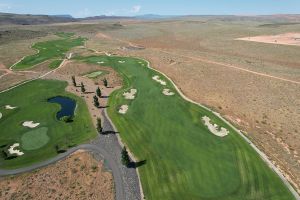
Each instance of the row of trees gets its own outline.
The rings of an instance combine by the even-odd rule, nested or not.
[[[121,152],[121,161],[124,166],[129,167],[130,163],[131,163],[129,155],[127,150],[125,146],[124,146]],[[102,97],[102,93],[100,88],[98,87],[96,90],[96,94],[93,98],[94,102],[94,106],[98,108],[99,107],[100,107],[99,99],[97,99]],[[98,133],[103,134],[103,129],[102,125],[101,118],[97,118],[96,128],[98,132]],[[86,92],[85,85],[81,82],[80,88],[81,86],[81,92],[84,93]],[[73,77],[72,75],[72,82],[75,87],[77,86],[76,80],[74,75]],[[107,87],[108,87],[108,82],[106,78],[103,81],[104,86]]]
[[[77,84],[76,81],[75,76],[70,77],[72,78],[73,87],[74,85],[76,88]],[[105,78],[101,81],[103,81],[103,85],[106,87],[108,87],[108,82],[106,78]],[[83,94],[85,91],[85,89],[83,83],[81,81],[81,90],[83,87],[84,91]],[[100,98],[101,95],[101,91],[99,96]]]

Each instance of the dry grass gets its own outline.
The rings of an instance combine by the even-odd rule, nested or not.
[[[6,200],[13,199],[34,199],[38,200],[53,199],[62,199],[60,200],[69,199],[89,199],[110,200],[114,199],[113,178],[111,173],[106,171],[103,166],[103,163],[95,160],[92,155],[86,152],[78,152],[68,157],[68,158],[57,163],[42,169],[35,172],[6,178],[0,180],[0,199]]]
[[[300,81],[299,60],[300,54],[299,47],[246,42],[233,40],[236,38],[251,35],[278,34],[286,32],[293,32],[298,29],[299,25],[284,26],[284,28],[262,28],[255,22],[239,23],[234,23],[214,21],[204,23],[200,21],[192,23],[180,21],[173,22],[128,24],[126,30],[102,32],[112,37],[99,37],[99,33],[88,43],[88,47],[103,50],[102,44],[108,44],[112,42],[112,48],[119,44],[119,48],[127,45],[126,41],[146,47],[146,50],[132,51],[123,51],[115,48],[114,52],[124,55],[138,56],[150,60],[153,66],[171,77],[188,97],[211,107],[220,112],[243,130],[247,132],[249,136],[275,163],[279,165],[296,185],[300,186],[300,161],[299,157],[300,147],[299,143],[300,117],[299,109],[300,105],[300,85],[245,72],[231,68],[165,53],[160,50],[180,55],[190,56],[233,65],[245,69],[294,81]]]
[[[265,26],[265,21],[225,21],[208,18],[194,18],[192,19],[153,22],[149,21],[145,22],[121,22],[126,26],[120,27],[114,27],[112,22],[105,22],[97,24],[73,24],[27,27],[27,29],[55,32],[59,31],[74,32],[88,38],[87,47],[100,51],[107,51],[127,55],[143,57],[151,61],[153,67],[158,69],[170,76],[187,96],[220,112],[248,134],[251,139],[275,162],[283,169],[298,186],[300,185],[300,134],[300,86],[296,84],[257,75],[218,65],[178,56],[161,52],[162,50],[180,55],[197,57],[236,66],[249,70],[300,82],[299,60],[300,54],[299,47],[249,42],[234,40],[238,38],[262,35],[274,35],[299,31],[300,24],[288,24],[272,26]],[[8,66],[25,55],[33,51],[27,48],[33,40],[25,41],[21,40],[7,45],[1,45],[0,52],[0,59],[2,63]],[[132,51],[120,50],[120,47],[129,46],[126,41],[146,47],[145,50]],[[4,85],[15,84],[10,78],[1,78],[0,89]],[[95,68],[81,65],[77,73],[81,70],[86,72]],[[70,75],[74,73],[68,69],[62,69],[61,73]],[[75,51],[87,55],[88,53],[80,48]]]

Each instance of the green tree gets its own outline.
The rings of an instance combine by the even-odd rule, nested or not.
[[[103,132],[103,130],[101,122],[101,118],[97,118],[97,129],[98,133],[102,134]]]
[[[84,93],[85,93],[86,90],[84,85],[81,81],[81,92]]]
[[[92,98],[94,98],[94,103],[95,107],[99,107],[100,105],[99,101],[97,96],[96,95]]]
[[[102,95],[100,88],[99,87],[96,89],[96,93],[98,97],[101,97]]]
[[[105,87],[108,87],[108,82],[106,78],[104,78],[103,83]]]
[[[121,160],[122,164],[126,166],[127,168],[129,166],[130,162],[130,160],[128,152],[125,146],[124,146],[121,153]]]
[[[76,81],[75,76],[72,76],[72,82],[75,87],[76,87],[77,83],[76,85]]]

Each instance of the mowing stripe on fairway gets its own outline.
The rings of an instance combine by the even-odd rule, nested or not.
[[[239,199],[257,199],[290,200],[293,196],[277,175],[271,170],[251,147],[235,130],[210,111],[184,100],[170,81],[159,73],[138,63],[147,63],[138,59],[120,57],[92,56],[81,59],[90,63],[96,63],[101,60],[119,72],[124,78],[124,87],[111,95],[108,111],[122,138],[132,152],[141,160],[147,159],[147,163],[139,168],[143,188],[146,199],[216,199],[220,200]],[[201,120],[202,116],[208,116],[220,126],[224,127],[230,132],[228,136],[221,138],[211,134]],[[119,106],[127,102],[122,95],[123,89],[135,88],[139,91],[139,95],[129,106],[129,111],[125,115],[121,115],[116,111]],[[154,75],[159,75],[161,79],[166,80],[168,88],[175,92],[174,96],[168,97],[162,94],[163,86],[151,79]],[[126,63],[118,63],[122,59]]]

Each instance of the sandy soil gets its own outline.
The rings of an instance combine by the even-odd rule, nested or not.
[[[284,33],[286,34],[272,35],[266,35],[251,37],[238,38],[237,40],[249,41],[256,42],[266,43],[273,44],[292,45],[296,46],[300,46],[300,33]]]
[[[52,199],[63,200],[68,199],[72,200],[83,199],[114,200],[113,178],[111,173],[104,170],[103,163],[96,161],[88,152],[76,152],[64,160],[34,172],[0,179],[0,199],[4,200],[19,199],[30,199],[41,200]]]
[[[135,96],[137,92],[137,89],[131,89],[127,92],[124,92],[123,95],[125,98],[126,99],[132,100],[135,99]]]
[[[162,93],[167,96],[171,96],[175,94],[175,93],[170,91],[170,89],[163,89],[163,92]]]
[[[21,156],[25,154],[22,152],[18,149],[17,148],[21,145],[18,143],[14,143],[8,150],[11,155],[16,154],[17,156]]]
[[[129,106],[127,105],[122,105],[119,109],[118,113],[119,112],[121,114],[126,114],[127,110],[128,112]]]
[[[7,105],[6,104],[5,109],[10,110],[11,110],[18,108],[10,105]]]
[[[40,123],[35,123],[32,121],[25,121],[25,123],[24,121],[22,125],[25,127],[34,128],[40,125]]]
[[[224,137],[228,135],[229,131],[223,127],[222,126],[219,130],[219,126],[216,124],[211,124],[210,119],[209,117],[205,116],[201,119],[203,120],[205,125],[207,126],[210,131],[210,132],[219,137]]]

